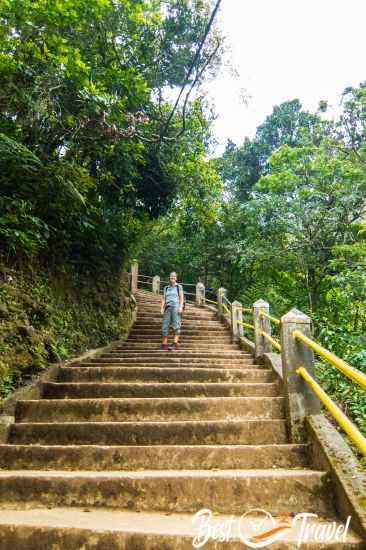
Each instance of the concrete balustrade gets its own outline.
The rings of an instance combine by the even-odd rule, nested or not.
[[[205,305],[205,286],[200,280],[196,285],[196,297],[195,302],[197,306],[201,306],[200,307]]]
[[[242,305],[239,301],[234,301],[231,305],[231,330],[233,341],[238,341],[240,337],[243,337],[243,326],[241,323],[243,322],[242,309]]]
[[[160,294],[160,276],[157,275],[153,277],[152,282],[152,292],[155,294]]]
[[[223,318],[224,314],[223,302],[227,295],[227,291],[225,288],[221,287],[220,287],[217,292],[218,312],[218,318],[221,319]]]
[[[260,315],[261,311],[264,311],[265,313],[269,313],[269,303],[259,298],[253,305],[253,319],[254,329],[255,351],[255,356],[257,360],[262,361],[265,353],[270,353],[272,350],[272,346],[270,342],[263,336],[262,332],[264,332],[271,336],[271,324],[269,319],[265,317]]]
[[[314,378],[314,355],[312,350],[300,342],[295,340],[293,336],[294,330],[299,330],[306,336],[311,336],[311,318],[295,308],[294,308],[281,318],[281,334],[283,381],[287,416],[290,434],[293,441],[302,441],[304,438],[304,421],[307,416],[320,413],[320,404],[317,398],[310,388],[306,383],[295,371],[300,367],[304,367]]]
[[[137,291],[138,287],[138,260],[134,259],[131,264],[131,293],[133,294]]]

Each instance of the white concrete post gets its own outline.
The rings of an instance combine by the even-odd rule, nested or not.
[[[152,282],[152,292],[155,294],[160,294],[160,276],[157,275],[153,277]]]
[[[220,320],[223,316],[224,315],[223,302],[224,296],[225,298],[227,294],[227,290],[225,288],[221,287],[220,287],[217,292],[218,312],[218,317]]]
[[[315,378],[314,369],[314,356],[313,351],[302,343],[294,339],[293,334],[293,330],[299,330],[306,336],[311,337],[311,319],[306,315],[295,308],[281,318],[281,341],[282,351],[281,351],[286,410],[290,434],[292,441],[303,441],[304,437],[304,421],[307,415],[319,414],[321,409],[319,401],[308,385],[296,372],[297,368],[304,366],[311,376]]]
[[[240,337],[243,337],[243,331],[242,318],[243,320],[242,311],[242,305],[239,301],[234,301],[231,305],[231,330],[233,341],[238,341]]]
[[[205,287],[203,283],[202,282],[198,282],[196,285],[196,305],[201,306],[203,306],[205,303]]]
[[[131,293],[133,294],[137,291],[138,287],[138,260],[134,259],[131,264]]]
[[[271,335],[271,324],[269,319],[260,315],[260,311],[264,311],[265,313],[269,313],[269,304],[265,301],[259,298],[253,305],[253,315],[255,343],[255,356],[257,360],[262,360],[264,354],[272,351],[272,344],[262,335],[262,331],[266,332],[267,334]]]

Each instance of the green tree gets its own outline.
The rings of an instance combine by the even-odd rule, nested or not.
[[[206,145],[207,123],[202,107],[191,102],[189,95],[175,108],[162,97],[166,87],[189,90],[200,82],[205,71],[213,72],[220,58],[220,35],[211,26],[217,4],[208,1],[171,0],[163,5],[157,0],[117,0],[80,0],[50,3],[46,0],[0,0],[0,133],[2,137],[0,155],[5,154],[5,140],[15,155],[2,173],[4,199],[2,203],[5,213],[12,204],[21,217],[26,211],[42,233],[32,251],[25,240],[15,246],[12,240],[19,228],[16,221],[1,234],[7,252],[24,249],[28,257],[43,247],[47,260],[94,264],[99,261],[119,265],[123,257],[127,257],[147,219],[155,219],[170,209],[185,179],[184,174],[171,168],[179,164],[183,149],[189,142],[184,136],[196,133],[189,150],[192,157],[201,155]],[[18,146],[27,157],[37,159],[37,168],[19,178],[15,169]],[[2,219],[5,226],[11,220],[6,214]]]
[[[303,110],[300,101],[296,99],[275,106],[272,113],[268,116],[263,124],[259,126],[253,139],[246,138],[242,146],[237,147],[229,141],[223,155],[217,162],[220,173],[231,196],[236,197],[241,201],[248,200],[252,189],[261,176],[265,175],[268,171],[268,160],[272,152],[282,145],[293,147],[313,142],[320,122],[318,116]]]

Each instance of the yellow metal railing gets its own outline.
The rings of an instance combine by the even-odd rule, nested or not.
[[[205,298],[205,302],[211,303],[217,305],[219,304],[217,303],[219,302],[215,301]]]
[[[225,303],[222,303],[222,306],[227,313],[230,314],[230,310]]]
[[[247,323],[239,321],[237,321],[237,324],[239,324],[248,329],[253,330],[255,329],[254,325]]]
[[[303,378],[312,389],[315,394],[335,419],[362,453],[366,456],[366,439],[352,422],[347,417],[339,407],[331,400],[323,389],[319,385],[304,367],[301,367],[296,370],[297,374]]]
[[[253,309],[252,311],[252,308],[242,308],[242,312],[248,313],[252,313]]]
[[[366,375],[360,371],[350,365],[346,362],[311,339],[306,336],[299,330],[295,330],[293,333],[293,337],[297,340],[299,340],[314,351],[323,358],[328,361],[349,378],[356,382],[362,387],[366,390]]]
[[[283,350],[282,349],[281,345],[278,341],[268,334],[262,330],[259,330],[259,333],[265,338],[279,351]]]
[[[260,316],[264,317],[268,319],[275,324],[279,325],[281,322],[280,320],[272,316],[266,312],[262,310],[259,312],[259,316]]]

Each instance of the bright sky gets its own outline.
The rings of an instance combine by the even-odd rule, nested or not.
[[[215,132],[220,145],[217,151],[222,152],[228,138],[241,145],[245,136],[253,136],[256,128],[272,110],[273,106],[287,100],[298,98],[307,110],[316,110],[321,99],[327,100],[336,113],[341,93],[346,86],[356,86],[366,79],[365,49],[366,41],[365,25],[366,17],[366,0],[222,0],[219,26],[227,37],[227,44],[232,51],[227,54],[238,74],[235,78],[229,69],[224,69],[216,80],[209,85],[209,92],[219,118],[215,123]],[[246,106],[242,97],[248,97]]]

